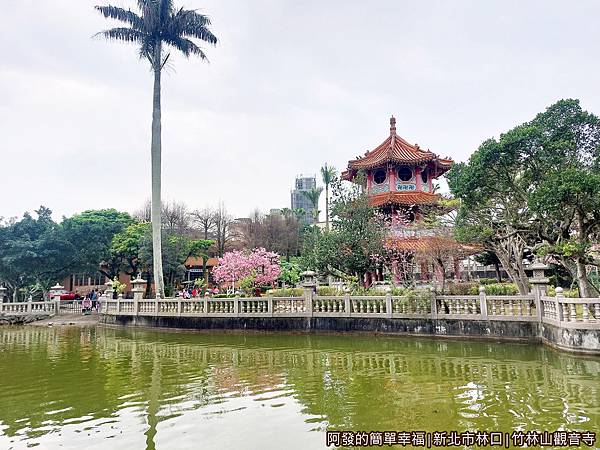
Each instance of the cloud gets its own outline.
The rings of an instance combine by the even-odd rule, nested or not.
[[[600,13],[599,3],[591,0],[567,4],[561,1],[503,2],[456,1],[394,2],[258,0],[253,3],[229,0],[187,0],[184,5],[210,14],[219,46],[206,49],[210,63],[174,56],[163,78],[163,197],[186,202],[193,209],[222,200],[237,217],[253,210],[289,206],[289,192],[297,173],[317,173],[324,162],[343,169],[350,158],[376,146],[387,136],[389,115],[395,114],[399,135],[445,156],[464,161],[482,141],[529,119],[559,98],[577,97],[589,111],[600,113],[600,95],[596,74],[600,73],[600,61],[595,57],[600,35],[595,19]],[[0,187],[3,216],[20,215],[43,204],[55,210],[57,217],[90,208],[111,207],[133,211],[149,197],[149,169],[152,74],[133,46],[91,39],[97,31],[115,26],[92,9],[100,0],[11,1],[0,17],[0,41],[10,43],[0,65]],[[134,1],[115,0],[114,4],[134,7]]]

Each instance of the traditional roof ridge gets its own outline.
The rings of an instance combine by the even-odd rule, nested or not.
[[[390,135],[379,145],[372,150],[366,152],[363,156],[359,156],[348,162],[348,170],[354,170],[367,169],[372,168],[387,162],[403,162],[409,164],[417,164],[434,161],[446,170],[450,167],[453,162],[450,158],[441,158],[429,150],[422,150],[418,144],[411,144],[396,133],[396,119],[391,115],[390,122]]]

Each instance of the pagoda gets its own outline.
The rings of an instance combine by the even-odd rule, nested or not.
[[[431,151],[421,149],[418,144],[411,144],[396,134],[396,119],[392,116],[390,120],[390,132],[388,137],[377,147],[348,162],[347,170],[342,173],[342,178],[348,181],[359,182],[365,186],[370,205],[379,209],[391,223],[391,238],[386,245],[396,250],[410,252],[424,251],[428,248],[442,246],[449,249],[464,250],[465,246],[461,245],[451,238],[435,236],[435,233],[412,226],[423,218],[423,213],[426,208],[435,209],[441,195],[434,193],[433,181],[449,170],[453,163],[452,159],[440,157]],[[368,274],[367,285],[373,280],[383,280],[383,273]],[[429,269],[421,264],[421,278],[429,279]],[[455,274],[458,275],[458,259],[455,259]],[[395,272],[393,278],[397,281],[398,276]]]
[[[441,158],[429,150],[422,150],[417,143],[412,145],[396,134],[396,119],[392,116],[390,120],[390,135],[376,148],[353,160],[349,161],[347,170],[342,173],[342,178],[349,181],[354,181],[358,173],[362,171],[366,178],[366,187],[371,205],[390,213],[409,207],[417,206],[414,212],[418,212],[418,205],[431,205],[437,202],[439,195],[433,193],[432,181],[450,169],[453,163],[451,159]]]

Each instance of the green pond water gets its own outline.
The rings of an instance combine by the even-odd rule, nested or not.
[[[311,335],[159,332],[100,328],[2,327],[0,333],[0,449],[38,448],[43,449],[324,449],[326,430],[382,431],[495,430],[507,432],[515,430],[600,430],[600,359],[558,353],[541,345],[345,335]]]

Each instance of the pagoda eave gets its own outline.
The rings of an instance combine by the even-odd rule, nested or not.
[[[452,251],[457,253],[464,257],[480,253],[485,249],[481,246],[476,244],[469,244],[461,243],[450,237],[439,237],[399,238],[389,238],[385,245],[389,249],[400,251],[411,251],[419,253],[444,250],[448,251]]]
[[[377,207],[387,205],[430,205],[434,204],[439,200],[440,196],[439,194],[434,194],[423,192],[390,192],[386,193],[374,195],[369,198],[369,204],[374,207]]]

